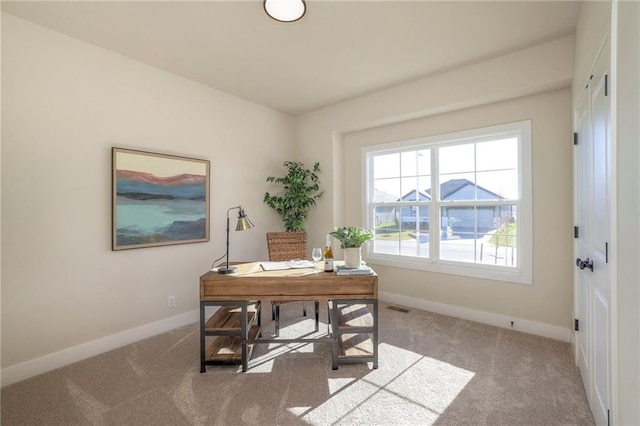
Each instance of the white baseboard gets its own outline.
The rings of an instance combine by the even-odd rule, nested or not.
[[[50,354],[3,369],[0,374],[2,387],[24,380],[29,378],[91,357],[185,325],[199,321],[199,310],[195,310],[138,327]],[[451,305],[380,291],[378,299],[390,303],[394,303],[423,310],[523,332],[566,342],[571,342],[571,333],[570,329],[502,315]],[[510,326],[512,320],[515,327]]]
[[[6,368],[1,370],[1,386],[3,387],[70,364],[141,340],[176,328],[199,321],[199,310],[195,310],[141,326],[69,348]]]
[[[490,325],[545,337],[566,342],[571,342],[571,330],[566,328],[498,314],[477,310],[411,297],[380,291],[379,294],[379,299],[389,303],[394,303],[436,313],[455,317]],[[511,325],[512,320],[514,325]]]

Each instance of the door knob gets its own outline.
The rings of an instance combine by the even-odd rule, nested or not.
[[[586,260],[580,260],[582,259],[578,258],[576,260],[576,266],[580,268],[578,269],[584,270],[582,269],[589,268],[593,273],[593,261],[588,258],[584,259]]]

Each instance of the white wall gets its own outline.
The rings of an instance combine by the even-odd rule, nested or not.
[[[572,86],[573,104],[575,104],[579,95],[585,87],[590,75],[590,72],[595,64],[596,56],[600,49],[604,40],[604,36],[610,31],[611,13],[611,0],[600,0],[598,1],[586,1],[582,4],[575,35],[574,76]]]
[[[134,329],[149,334],[182,322],[195,321],[198,304],[198,279],[224,251],[226,209],[241,203],[257,228],[232,234],[232,261],[266,258],[265,231],[282,229],[279,218],[262,203],[266,176],[282,172],[282,163],[293,151],[293,123],[292,118],[59,34],[2,13],[2,358],[3,382],[20,379],[25,369],[37,366],[36,358],[56,366],[80,353],[72,348]],[[211,242],[111,252],[111,150],[115,146],[211,159]],[[176,296],[176,307],[167,309],[167,295]],[[113,339],[101,346],[104,350],[124,340]]]
[[[571,108],[569,91],[573,70],[573,37],[567,37],[515,53],[394,88],[302,116],[297,121],[298,156],[306,161],[317,160],[324,165],[325,173],[334,177],[327,195],[331,203],[323,203],[311,217],[309,229],[316,230],[309,240],[322,241],[323,235],[335,225],[343,224],[347,213],[360,208],[360,193],[343,193],[344,180],[352,168],[360,169],[360,159],[343,156],[349,133],[358,130],[381,136],[386,141],[415,137],[534,118],[532,141],[534,153],[533,165],[534,205],[534,285],[530,286],[377,266],[381,289],[390,297],[399,297],[418,306],[448,306],[451,313],[464,311],[474,319],[494,323],[511,318],[521,318],[529,326],[528,331],[568,340],[571,323],[571,209]],[[372,137],[372,143],[381,142]]]
[[[614,173],[616,222],[615,241],[612,254],[616,267],[614,275],[612,304],[616,326],[613,340],[614,400],[612,424],[631,425],[640,424],[640,407],[638,403],[640,396],[640,231],[638,220],[640,213],[640,145],[640,55],[640,4],[636,1],[599,1],[595,2],[583,2],[576,31],[575,69],[573,91],[574,104],[584,87],[603,41],[611,44],[612,60],[612,99],[614,112],[612,118],[614,157]]]
[[[640,424],[640,342],[640,224],[638,220],[640,216],[640,17],[640,3],[636,1],[614,2],[618,9],[614,16],[615,30],[612,35],[615,45],[613,90],[615,102],[615,144],[617,148],[616,162],[617,232],[617,316],[618,334],[617,338],[618,412],[619,424]]]
[[[572,254],[571,173],[571,146],[570,142],[571,126],[570,89],[566,88],[539,94],[385,126],[345,134],[344,157],[359,159],[362,147],[419,137],[451,133],[456,131],[524,120],[532,120],[533,207],[533,285],[516,284],[444,274],[410,271],[378,265],[375,270],[390,278],[381,281],[379,290],[503,315],[514,318],[536,321],[565,328],[569,327],[572,298],[571,279]],[[364,197],[359,183],[364,172],[353,162],[344,172],[345,181],[357,183],[345,187],[348,194],[344,202],[346,223],[357,223],[364,215],[361,201]],[[515,321],[517,329],[520,321]]]

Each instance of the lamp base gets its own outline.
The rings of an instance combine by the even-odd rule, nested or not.
[[[229,274],[237,272],[237,267],[230,266],[232,267],[224,268],[218,268],[218,273],[221,274]]]

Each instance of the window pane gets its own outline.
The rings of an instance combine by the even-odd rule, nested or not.
[[[428,232],[429,228],[429,206],[425,205],[419,206],[415,205],[413,206],[403,206],[398,208],[400,213],[400,228],[402,231],[415,232],[419,231]]]
[[[374,179],[374,202],[394,202],[399,200],[400,188],[400,178],[390,178],[388,179]]]
[[[464,174],[440,174],[440,199],[444,201],[458,201],[460,200],[471,201],[476,199],[476,194],[475,177],[473,173],[468,173]]]
[[[397,201],[405,201],[409,202],[414,201],[431,201],[430,190],[430,177],[411,177],[411,178],[402,178],[402,197]]]
[[[399,244],[399,240],[391,236],[379,235],[375,235],[373,242],[373,247],[374,253],[384,254],[399,255],[400,253]]]
[[[479,241],[478,248],[478,263],[517,267],[517,231],[516,208],[515,204],[506,206],[495,206],[496,213],[491,231],[485,233]]]
[[[528,236],[532,233],[530,221],[523,222],[518,240],[518,210],[525,208],[530,218],[531,199],[530,150],[530,122],[523,121],[442,135],[423,137],[423,145],[417,146],[416,139],[365,148],[371,169],[366,186],[371,191],[367,197],[367,226],[374,230],[374,238],[369,251],[370,258],[384,264],[407,268],[531,284],[531,241],[521,241],[523,235]],[[430,219],[430,213],[439,214]]]
[[[399,231],[398,230],[398,224],[396,210],[397,212],[397,207],[393,206],[376,206],[374,209],[375,231],[376,234],[380,233],[384,233],[385,230],[390,229],[395,232]]]
[[[418,179],[418,187],[422,193],[422,195],[420,199],[420,201],[431,201],[431,176],[420,176]]]
[[[410,151],[401,153],[401,176],[417,176],[417,151]]]
[[[420,175],[431,175],[431,149],[425,149],[417,151],[417,155],[418,173]]]
[[[402,255],[427,258],[429,254],[429,206],[415,206],[392,207],[388,206],[375,206],[374,215],[376,223],[374,234],[374,253]]]
[[[476,146],[476,170],[481,171],[512,169],[517,169],[518,159],[518,142],[517,138],[510,138],[508,139],[478,143]]]
[[[396,212],[398,207],[390,206],[376,206],[374,209],[374,218],[375,222],[373,246],[376,253],[394,254],[398,255],[400,253],[399,246],[399,241],[400,230]]]
[[[477,182],[477,196],[479,200],[490,200],[513,199],[518,199],[518,174],[516,170],[505,170],[501,171],[496,171],[478,172],[476,176]]]
[[[423,205],[421,206],[415,205],[413,206],[404,206],[401,208],[400,233],[399,237],[401,254],[409,256],[424,257],[429,257],[429,206]]]
[[[373,169],[374,179],[386,178],[393,177],[400,177],[400,156],[397,152],[393,154],[378,155],[373,158]]]
[[[517,257],[516,240],[517,236],[516,205],[494,205],[490,206],[462,207],[463,206],[441,207],[441,222],[440,255],[442,259],[456,261],[473,263],[494,264],[517,267]]]
[[[465,144],[463,145],[459,145],[444,147],[439,149],[439,166],[440,174],[458,173],[473,172],[475,169],[475,163],[474,144]]]
[[[401,181],[401,195],[402,193],[401,201],[416,201],[420,200],[420,191],[418,185],[418,181],[416,177],[412,177],[408,178],[403,178]]]
[[[425,258],[429,258],[429,234],[424,232],[413,232],[411,236],[406,236],[400,241],[401,247],[401,255]]]

